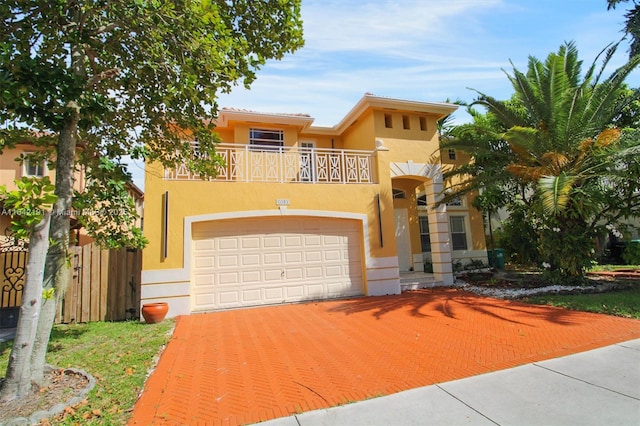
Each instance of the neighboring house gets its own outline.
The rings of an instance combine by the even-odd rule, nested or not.
[[[437,121],[456,110],[457,105],[382,98],[368,94],[334,127],[316,127],[308,115],[263,113],[233,109],[221,109],[215,129],[222,139],[216,150],[226,161],[215,180],[202,180],[181,167],[167,171],[158,163],[147,164],[145,186],[145,236],[150,242],[143,252],[141,303],[169,302],[169,316],[226,308],[350,296],[399,294],[401,273],[423,271],[425,263],[433,272],[432,281],[447,285],[453,283],[452,262],[487,261],[482,216],[463,199],[451,206],[432,208],[443,190]]]
[[[25,176],[34,176],[39,177],[48,176],[53,184],[55,181],[55,170],[50,170],[46,161],[26,161],[22,164],[15,160],[22,155],[37,152],[39,148],[28,142],[16,144],[14,148],[5,148],[0,156],[0,185],[4,185],[10,190],[16,189],[14,181],[20,179]],[[134,200],[136,211],[139,217],[135,226],[142,227],[144,195],[141,189],[132,183],[127,184],[129,194]],[[75,245],[83,246],[92,243],[94,240],[84,233],[80,225],[77,223],[75,215],[71,211],[71,217],[72,235]],[[74,188],[78,191],[82,191],[86,184],[86,178],[81,168],[74,176]],[[11,223],[11,216],[8,214],[0,214],[0,235],[4,235]],[[5,208],[5,213],[8,213]],[[2,207],[1,200],[0,207]]]

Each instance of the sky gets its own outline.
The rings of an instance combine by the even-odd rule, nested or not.
[[[607,0],[302,0],[302,12],[305,46],[279,61],[268,61],[257,73],[257,78],[248,91],[240,84],[229,94],[219,95],[219,107],[241,108],[261,112],[310,114],[316,126],[334,126],[341,120],[365,93],[394,98],[431,102],[460,100],[470,102],[481,92],[499,99],[508,99],[514,92],[505,74],[516,68],[525,72],[529,55],[544,60],[549,53],[554,52],[565,42],[574,41],[585,70],[608,44],[618,41],[623,35],[625,4],[620,4],[616,10],[607,10]],[[628,44],[624,41],[605,76],[626,61]],[[141,166],[134,164],[131,170],[137,185],[143,187]],[[632,87],[640,87],[640,69],[627,80]],[[460,110],[454,117],[457,123],[468,121],[469,116]]]

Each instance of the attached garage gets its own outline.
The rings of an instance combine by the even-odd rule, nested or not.
[[[363,275],[361,223],[356,220],[314,217],[287,217],[228,219],[194,223],[192,231],[191,309],[197,311],[353,296],[364,294]]]

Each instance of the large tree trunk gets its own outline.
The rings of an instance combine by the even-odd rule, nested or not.
[[[13,345],[10,356],[5,379],[0,390],[0,401],[8,401],[25,396],[32,390],[31,371],[31,359],[41,305],[43,291],[42,286],[45,264],[45,260],[49,244],[50,213],[45,211],[43,219],[31,230],[29,242],[29,253],[26,268],[25,282],[17,327]]]
[[[46,354],[51,332],[56,315],[58,302],[64,295],[69,280],[70,272],[67,260],[70,230],[70,213],[72,209],[75,157],[79,111],[77,105],[69,103],[70,115],[65,122],[64,128],[60,133],[56,153],[56,172],[55,193],[58,198],[54,206],[50,230],[51,246],[47,255],[43,286],[45,291],[54,290],[54,296],[45,300],[42,306],[31,361],[31,376],[33,382],[40,384],[43,380]]]

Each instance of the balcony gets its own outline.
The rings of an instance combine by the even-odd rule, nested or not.
[[[220,143],[216,145],[216,153],[221,156],[226,164],[218,169],[218,176],[210,181],[247,182],[300,183],[325,184],[366,184],[377,183],[375,169],[375,151],[341,150],[253,145]],[[186,166],[181,166],[174,170],[166,168],[164,176],[165,180],[201,180],[200,176],[189,171]],[[193,144],[195,151],[198,145]]]

